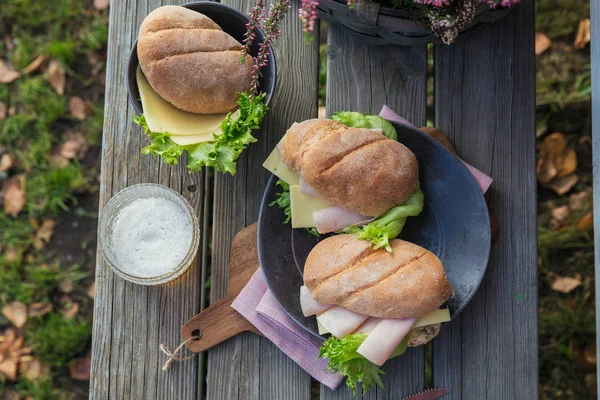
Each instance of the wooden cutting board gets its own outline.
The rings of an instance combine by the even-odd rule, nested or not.
[[[193,336],[202,336],[197,340],[192,340],[187,343],[188,350],[195,352],[202,352],[244,331],[251,331],[260,335],[259,331],[239,313],[232,308],[231,304],[252,276],[259,266],[257,247],[257,222],[239,231],[232,242],[229,267],[228,292],[226,296],[189,320],[182,326],[182,336],[184,341]]]

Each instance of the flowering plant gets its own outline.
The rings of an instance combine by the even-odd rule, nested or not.
[[[376,1],[391,8],[404,10],[411,18],[425,25],[446,44],[452,43],[461,30],[465,29],[474,18],[479,7],[487,5],[492,9],[512,7],[521,0],[338,0],[347,2],[349,8],[354,8],[359,1]],[[306,40],[310,42],[313,37],[314,28],[317,17],[320,0],[302,0],[298,13],[300,19],[301,19]],[[251,13],[251,19],[260,24],[260,17]],[[280,0],[275,4],[284,3],[289,4],[289,0],[285,1]],[[258,0],[257,7],[266,1]]]

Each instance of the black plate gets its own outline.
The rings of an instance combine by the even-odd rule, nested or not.
[[[208,1],[187,3],[181,6],[203,14],[209,17],[222,28],[225,32],[229,34],[239,42],[242,43],[249,19],[248,15],[234,8],[216,2]],[[141,115],[143,111],[136,79],[136,71],[139,64],[137,52],[137,38],[131,50],[128,64],[127,79],[127,83],[129,99],[137,115]],[[268,58],[268,64],[260,70],[263,75],[259,80],[259,89],[266,93],[265,104],[268,105],[275,90],[276,80],[276,63],[272,48]],[[251,56],[257,56],[259,45],[263,42],[265,35],[261,29],[257,29],[257,34],[255,39],[251,48]]]
[[[448,278],[456,293],[449,303],[451,317],[456,316],[472,298],[482,281],[487,265],[491,245],[489,215],[484,197],[476,181],[460,160],[433,139],[416,129],[394,123],[400,142],[406,145],[416,156],[419,162],[421,188],[425,197],[425,206],[421,215],[409,219],[401,235],[402,239],[418,244],[436,254],[442,261]],[[275,198],[278,190],[275,184],[277,178],[273,176],[269,181],[263,199],[259,217],[258,236],[258,250],[260,263],[271,291],[291,318],[319,338],[315,317],[303,317],[299,299],[299,288],[303,284],[302,273],[306,257],[319,240],[303,229],[291,229],[290,224],[283,224],[284,216],[280,208],[267,206]]]

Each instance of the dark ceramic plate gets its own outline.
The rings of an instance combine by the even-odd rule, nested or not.
[[[399,141],[412,150],[419,162],[421,187],[425,197],[425,207],[420,216],[409,219],[400,237],[417,244],[433,252],[441,259],[450,282],[456,293],[449,303],[451,317],[456,316],[472,298],[482,281],[487,265],[490,249],[490,227],[488,211],[484,197],[476,181],[460,160],[438,143],[415,128],[394,124],[398,134]],[[289,224],[283,224],[284,216],[280,208],[267,206],[276,198],[277,189],[275,184],[278,179],[274,176],[269,180],[263,199],[259,217],[258,238],[258,250],[260,263],[271,291],[291,318],[319,338],[315,317],[303,317],[299,299],[299,288],[303,284],[302,273],[306,257],[319,240],[304,229],[292,229]]]
[[[225,31],[242,44],[249,16],[236,9],[219,3],[208,1],[202,1],[182,5],[182,6],[201,13],[209,17]],[[131,51],[128,64],[127,81],[129,99],[132,104],[135,111],[139,115],[143,113],[139,92],[136,79],[136,71],[139,64],[137,53],[137,40],[136,40]],[[262,76],[259,81],[259,89],[266,93],[265,102],[268,105],[275,90],[276,78],[276,60],[271,50],[268,60],[268,65],[262,68]],[[258,30],[256,38],[251,48],[251,55],[256,56],[259,46],[263,41],[265,36],[263,30]]]

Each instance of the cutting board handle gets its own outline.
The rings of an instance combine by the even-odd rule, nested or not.
[[[195,352],[202,352],[244,331],[250,331],[260,334],[252,324],[230,306],[233,301],[247,283],[259,266],[257,247],[257,222],[239,231],[232,242],[229,267],[228,292],[226,296],[198,314],[184,324],[182,328],[183,342],[194,336],[198,336],[198,340],[191,340],[186,344],[189,350]]]

